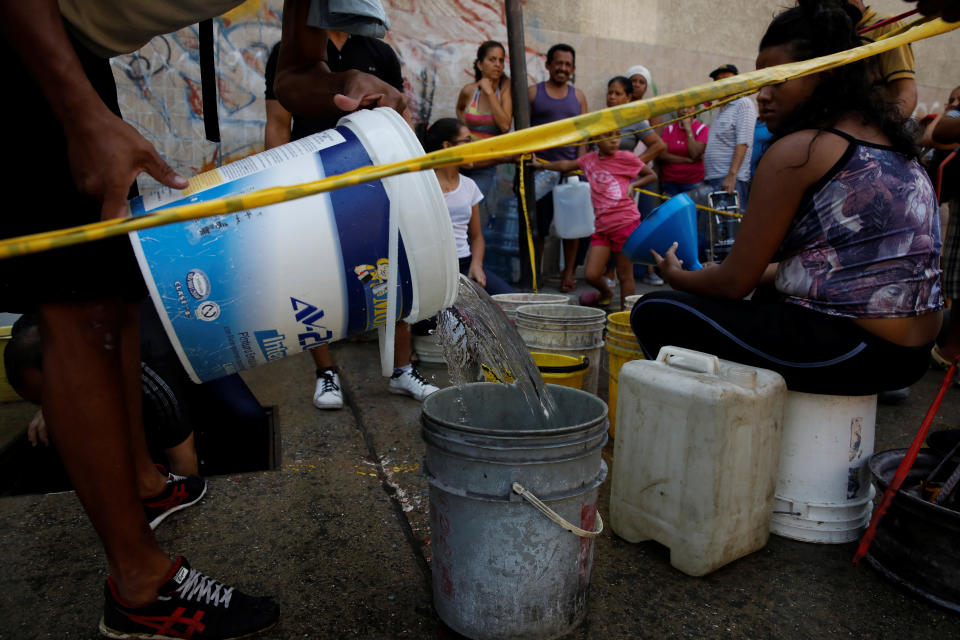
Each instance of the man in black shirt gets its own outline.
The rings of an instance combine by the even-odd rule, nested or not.
[[[327,64],[333,73],[356,70],[371,74],[402,92],[403,84],[400,61],[391,47],[382,41],[365,36],[351,35],[337,31],[328,31],[327,50]],[[277,100],[274,89],[280,42],[272,48],[265,71],[265,92],[267,115],[265,134],[265,148],[271,148],[336,126],[339,116],[311,117],[290,114]],[[406,323],[397,323],[394,348],[394,371],[389,384],[389,392],[411,396],[419,402],[438,388],[426,382],[411,362],[412,353],[410,328]],[[316,384],[312,401],[318,409],[339,409],[344,406],[338,371],[332,359],[328,345],[321,345],[310,350],[316,366]],[[409,112],[405,114],[409,122]]]

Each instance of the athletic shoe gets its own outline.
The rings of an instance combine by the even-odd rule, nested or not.
[[[645,284],[653,286],[661,286],[665,284],[665,282],[660,276],[655,273],[648,273],[643,277],[642,282]]]
[[[334,371],[327,370],[322,372],[317,378],[313,401],[314,406],[319,409],[332,410],[340,409],[344,406],[343,397],[338,374]]]
[[[389,384],[389,390],[391,393],[411,396],[419,402],[431,394],[439,390],[437,387],[427,382],[416,368],[411,366],[409,369],[401,370],[396,370],[391,377]]]
[[[271,598],[245,595],[192,569],[184,558],[178,557],[167,579],[158,591],[158,598],[154,603],[141,607],[130,607],[121,601],[114,583],[109,577],[106,582],[104,613],[99,625],[100,632],[106,637],[118,639],[166,639],[189,638],[193,640],[228,640],[246,637],[275,626],[279,618],[279,607]]]
[[[180,476],[169,473],[165,489],[159,494],[151,498],[141,499],[150,528],[155,529],[168,515],[192,505],[199,501],[204,496],[207,487],[205,479],[198,475]]]

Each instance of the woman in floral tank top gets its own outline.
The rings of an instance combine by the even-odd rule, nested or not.
[[[916,160],[913,145],[898,114],[875,95],[859,62],[841,68],[763,88],[758,95],[759,114],[776,138],[759,163],[738,239],[726,261],[695,272],[684,271],[673,249],[656,258],[663,276],[676,291],[648,295],[635,305],[631,321],[643,349],[652,357],[666,343],[696,349],[725,359],[780,371],[791,390],[841,395],[866,395],[907,386],[921,377],[928,366],[930,348],[940,328],[943,299],[940,288],[940,228],[936,198],[930,181]],[[856,10],[843,0],[803,0],[774,19],[759,45],[758,69],[813,58],[858,46]]]

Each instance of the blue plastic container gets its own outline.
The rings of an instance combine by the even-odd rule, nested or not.
[[[675,196],[651,212],[634,231],[623,246],[622,252],[634,262],[644,264],[656,264],[650,252],[651,248],[662,256],[675,241],[679,244],[675,255],[683,261],[685,270],[696,270],[703,268],[697,256],[696,206],[691,198],[685,192]]]

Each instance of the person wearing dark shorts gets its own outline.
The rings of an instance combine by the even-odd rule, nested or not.
[[[41,400],[46,421],[80,501],[104,547],[109,568],[101,632],[115,637],[246,637],[276,624],[280,608],[269,598],[249,596],[204,576],[182,558],[172,559],[162,550],[148,525],[141,498],[154,495],[167,485],[164,476],[139,473],[136,463],[147,458],[141,420],[139,305],[145,291],[127,238],[121,237],[37,256],[0,260],[0,311],[37,311],[42,340],[44,377]],[[219,15],[241,4],[239,0],[36,0],[0,4],[3,56],[15,95],[5,101],[8,150],[18,156],[6,169],[6,183],[19,191],[18,207],[8,206],[2,227],[5,238],[128,215],[129,188],[142,171],[169,188],[184,189],[189,184],[166,164],[150,143],[120,117],[109,57],[139,50],[152,38]],[[403,94],[366,73],[331,73],[324,63],[326,25],[309,25],[310,0],[285,0],[283,13],[286,48],[280,53],[278,93],[291,109],[309,116],[378,105],[405,109]],[[230,594],[225,598],[197,594],[204,585]],[[367,26],[384,20],[363,18],[353,21]],[[156,487],[140,487],[139,480],[149,476]]]

